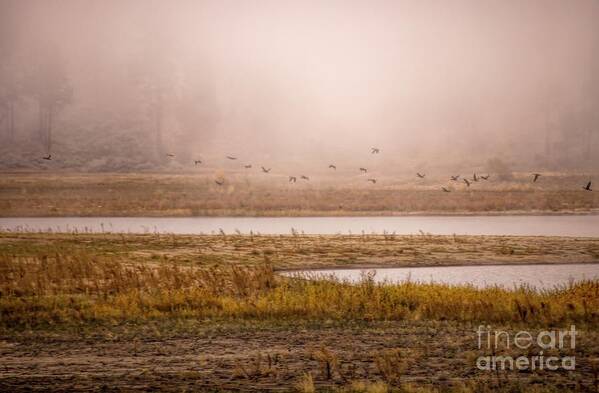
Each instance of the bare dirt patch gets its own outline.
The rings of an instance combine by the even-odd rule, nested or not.
[[[473,380],[490,384],[502,384],[516,381],[558,387],[592,386],[594,380],[590,359],[599,353],[597,332],[581,331],[577,347],[577,368],[575,372],[538,371],[522,373],[504,371],[499,375],[475,369],[475,358],[485,353],[477,349],[476,326],[434,322],[396,322],[338,326],[239,327],[197,324],[191,331],[182,331],[168,326],[118,329],[97,329],[93,336],[67,334],[3,336],[0,351],[3,363],[0,369],[0,388],[5,391],[54,390],[96,390],[104,385],[107,390],[151,390],[174,391],[208,389],[258,391],[277,391],[293,389],[299,377],[306,373],[312,374],[317,388],[347,386],[351,381],[382,380],[386,378],[381,371],[381,355],[397,350],[402,361],[397,386],[412,383],[442,387],[461,381]]]

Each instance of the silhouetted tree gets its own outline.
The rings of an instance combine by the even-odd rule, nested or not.
[[[149,114],[156,156],[159,161],[165,161],[165,151],[163,137],[163,130],[166,113],[166,105],[177,86],[175,67],[169,54],[170,46],[165,38],[160,36],[147,36],[140,45],[139,55],[132,64],[131,70],[134,82],[140,90],[144,102]]]
[[[491,173],[496,175],[499,180],[508,181],[513,179],[513,174],[512,170],[508,164],[499,158],[495,157],[496,158],[489,159],[486,166],[487,172]]]
[[[201,64],[194,64],[196,70],[202,70],[199,72],[186,72],[184,82],[175,104],[175,116],[185,140],[188,142],[181,153],[192,154],[196,151],[198,146],[206,146],[214,135],[214,129],[220,115],[219,108],[216,101],[216,94],[215,89],[211,81],[211,75]]]
[[[5,62],[0,65],[0,125],[2,125],[5,131],[4,134],[7,140],[12,141],[15,133],[15,108],[21,92],[17,68],[13,63]]]
[[[596,152],[595,145],[599,139],[599,24],[594,27],[596,31],[594,43],[592,50],[591,63],[589,69],[591,70],[590,75],[590,80],[588,84],[589,94],[589,102],[586,109],[590,118],[587,128],[587,133],[585,155],[587,161],[591,161],[593,152]],[[599,6],[595,12],[598,17],[599,15]]]
[[[553,154],[554,154],[553,148],[556,130],[559,119],[556,114],[563,112],[563,104],[561,100],[562,90],[554,83],[548,83],[539,90],[539,96],[544,133],[544,149],[545,159],[549,162],[554,158]]]
[[[25,83],[27,92],[36,102],[38,107],[39,123],[39,135],[42,142],[45,145],[47,152],[51,152],[53,123],[56,117],[64,107],[72,102],[73,90],[67,76],[65,63],[58,50],[51,50],[49,46],[44,55],[38,54],[36,60],[28,70],[24,83]]]
[[[3,4],[0,13],[0,129],[4,129],[2,135],[8,140],[13,140],[15,132],[15,108],[21,92],[19,68],[16,63],[16,52],[14,42],[14,34],[17,27],[17,22],[19,15],[19,4],[15,1],[6,0]]]

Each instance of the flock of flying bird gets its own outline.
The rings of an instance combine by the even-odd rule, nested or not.
[[[469,188],[472,182],[478,182],[480,179],[485,181],[489,179],[490,175],[477,175],[475,172],[471,180],[462,176],[462,180],[466,185]],[[538,173],[532,173],[532,182],[535,184],[542,175]],[[592,182],[590,181],[581,189],[588,191],[593,191],[591,188]],[[450,177],[451,181],[458,182],[461,176],[462,175],[452,175]],[[289,183],[297,183],[297,176],[289,176],[288,179]],[[371,150],[371,154],[380,154],[380,149],[372,146]],[[269,173],[272,168],[266,168],[262,165],[261,168],[262,172]],[[220,186],[224,185],[224,180],[220,179],[221,180],[215,180],[215,183]],[[419,178],[425,178],[426,174],[423,174],[417,171],[416,176]],[[367,168],[359,167],[360,172],[364,174],[368,172]],[[311,180],[307,176],[301,174],[300,179],[307,181]],[[368,178],[367,181],[376,184],[377,180],[376,178]],[[201,159],[194,160],[194,165],[203,164]],[[46,156],[42,157],[45,160],[51,160],[52,158],[51,153]],[[441,190],[448,193],[452,190],[442,186]],[[330,164],[328,168],[330,169],[337,170],[336,165]],[[170,158],[174,158],[176,154],[168,153],[165,155]],[[246,169],[251,169],[253,164],[247,164],[243,166]],[[237,157],[231,156],[226,156],[227,159],[232,160],[237,160]]]

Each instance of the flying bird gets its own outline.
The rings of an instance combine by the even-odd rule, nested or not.
[[[264,173],[269,173],[271,169],[272,168],[268,168],[268,169],[262,166],[261,168]]]
[[[421,174],[418,172],[417,171],[417,176],[420,178],[424,178],[425,176],[425,174]]]
[[[367,169],[362,167],[360,167],[359,170],[364,173],[367,173]]]
[[[332,169],[336,170],[337,168],[335,165],[331,164],[330,163],[329,168]]]
[[[202,163],[202,161],[200,160],[194,160],[194,164],[197,165]]]
[[[536,182],[541,175],[542,174],[536,173],[534,173],[533,176],[533,183]]]
[[[252,168],[252,164],[248,164],[244,166],[244,168],[248,169]]]
[[[585,190],[590,191],[594,191],[591,188],[591,181],[589,181],[587,185],[585,187],[581,187]]]
[[[451,176],[451,180],[453,181],[457,181],[459,179],[460,175],[455,175],[457,176]]]
[[[295,183],[297,180],[295,176],[289,176],[289,182],[291,182]]]
[[[235,160],[238,158],[231,156],[226,156],[227,159],[231,160]]]
[[[478,178],[475,172],[473,175],[473,181],[477,182],[478,180]]]
[[[47,160],[51,160],[52,158],[51,159],[51,154],[47,154],[49,155],[42,157],[42,159]]]
[[[445,187],[441,187],[444,192],[450,192],[450,190]]]
[[[369,182],[373,182],[371,183],[376,184],[377,180],[373,178],[370,178],[366,180]]]
[[[464,178],[463,180],[468,187],[470,186],[470,181],[469,183],[468,179]]]
[[[215,183],[220,186],[222,186],[224,184],[224,180],[215,180]]]
[[[380,153],[380,149],[375,147],[372,147],[371,150],[371,154],[378,154]]]
[[[171,158],[174,158],[175,156],[175,154],[169,153],[168,153],[165,155]]]
[[[490,176],[491,175],[482,176],[481,174],[480,178],[484,180],[488,180]]]
[[[305,176],[306,175],[301,175],[301,179],[303,179],[309,181],[309,177]]]

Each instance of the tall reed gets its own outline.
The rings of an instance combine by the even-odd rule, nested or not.
[[[266,264],[250,267],[230,266],[219,268],[200,268],[167,263],[153,265],[134,263],[122,258],[92,255],[80,252],[67,255],[62,254],[25,256],[0,255],[0,324],[7,326],[123,320],[142,320],[150,318],[214,318],[221,319],[322,320],[453,320],[457,321],[544,324],[582,323],[596,325],[599,320],[599,281],[587,281],[539,292],[526,287],[510,290],[496,287],[480,289],[469,286],[454,286],[405,282],[400,284],[377,283],[368,277],[356,284],[323,278],[310,280],[280,277]]]

